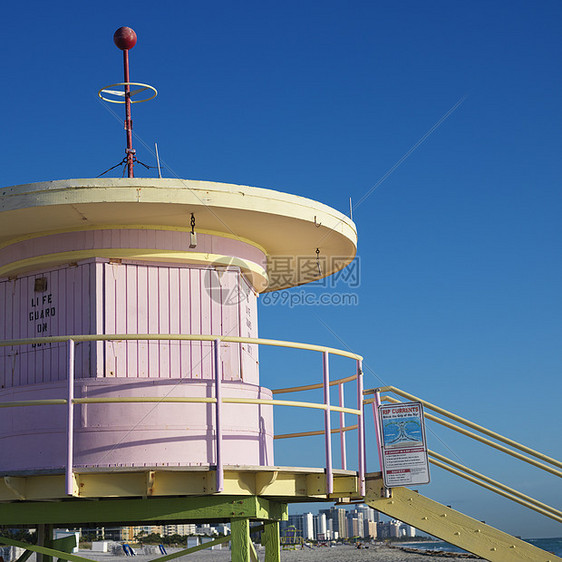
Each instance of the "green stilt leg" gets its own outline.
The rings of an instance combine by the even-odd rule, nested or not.
[[[250,530],[249,519],[245,518],[231,518],[231,562],[251,562],[250,553]]]
[[[264,531],[262,537],[262,542],[265,547],[265,562],[280,562],[280,538],[279,521],[268,521],[264,523]]]
[[[52,548],[53,534],[53,524],[39,524],[38,527],[38,545],[43,547]],[[51,562],[53,561],[52,557],[46,554],[42,554],[40,553],[38,557],[38,562]]]

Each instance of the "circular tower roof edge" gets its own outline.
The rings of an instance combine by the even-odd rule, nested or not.
[[[166,178],[96,178],[57,180],[0,188],[0,245],[5,246],[18,239],[63,231],[110,228],[164,227],[191,230],[190,221],[192,212],[196,221],[196,230],[210,232],[251,242],[264,249],[268,258],[269,291],[289,288],[326,277],[346,267],[356,256],[357,234],[354,222],[341,212],[314,200],[270,189],[207,181]]]

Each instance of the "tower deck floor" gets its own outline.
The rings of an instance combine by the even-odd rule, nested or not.
[[[339,498],[360,499],[358,472],[351,470],[334,470],[334,492],[326,494],[326,474],[324,468],[224,465],[224,483],[222,492],[216,492],[216,474],[212,467],[202,465],[189,467],[161,467],[157,466],[141,468],[111,467],[80,469],[74,473],[74,496],[68,496],[65,491],[65,471],[49,471],[31,474],[21,471],[0,476],[0,502],[21,502],[75,500],[79,498],[92,500],[110,498],[143,498],[197,496],[258,496],[285,503],[294,502],[332,501]]]

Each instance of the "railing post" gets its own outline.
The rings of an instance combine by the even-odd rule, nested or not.
[[[326,462],[327,488],[327,494],[331,494],[333,491],[333,474],[332,461],[331,438],[331,422],[330,399],[329,372],[329,353],[326,351],[323,352],[323,383],[325,411],[325,440]]]
[[[222,455],[222,428],[221,421],[222,399],[222,375],[220,349],[221,339],[214,339],[215,386],[215,396],[216,400],[215,417],[216,451],[216,491],[219,492],[223,491],[224,477]]]
[[[73,402],[74,398],[75,358],[75,341],[69,338],[68,343],[68,353],[67,394],[67,456],[65,480],[66,484],[66,495],[74,495],[73,459],[74,431],[74,407]]]
[[[357,408],[360,412],[358,419],[358,431],[359,475],[360,495],[365,497],[365,480],[366,466],[365,443],[364,418],[363,387],[363,378],[362,361],[358,359],[357,364]]]
[[[374,421],[376,437],[378,455],[380,467],[381,472],[383,470],[382,451],[381,434],[382,436],[380,425],[378,412],[381,404],[380,395],[379,389],[375,389],[374,397],[374,401],[372,403],[374,417]]]
[[[346,458],[346,442],[345,431],[342,430],[345,426],[345,413],[341,411],[339,415],[340,425],[340,439],[341,457],[342,469],[345,470],[347,469]],[[344,407],[344,393],[343,382],[338,385],[339,389],[339,406],[343,408]]]

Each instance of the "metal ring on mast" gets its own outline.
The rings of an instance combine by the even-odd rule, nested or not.
[[[98,91],[98,96],[103,100],[110,103],[124,104],[126,103],[125,96],[126,94],[125,89],[121,90],[110,90],[109,88],[120,86],[141,86],[137,89],[129,92],[131,97],[147,90],[151,91],[152,95],[146,99],[130,100],[131,104],[145,102],[154,99],[158,93],[156,89],[152,86],[144,83],[126,82],[107,85]],[[111,99],[103,96],[104,94],[123,98],[122,100],[118,99]]]

